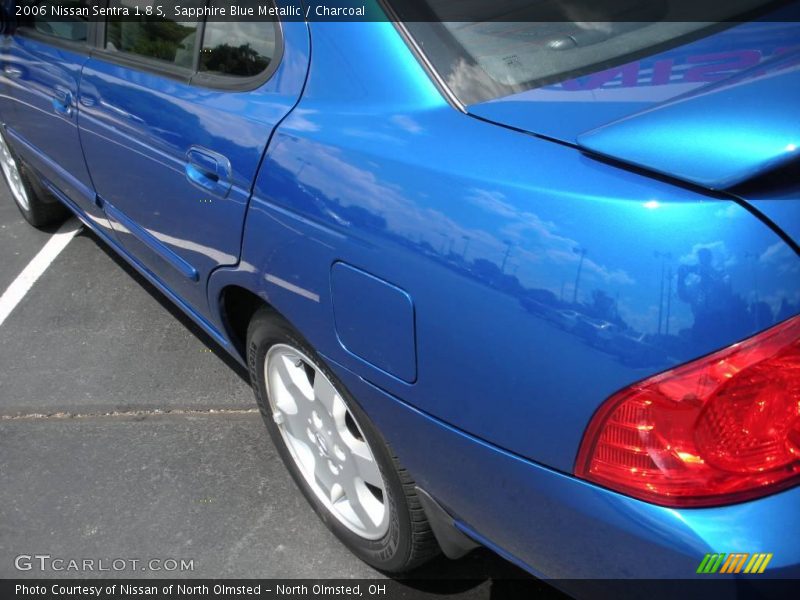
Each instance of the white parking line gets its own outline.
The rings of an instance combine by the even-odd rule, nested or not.
[[[52,236],[38,253],[0,296],[0,326],[6,319],[48,267],[81,229],[81,223],[75,218],[69,218]]]

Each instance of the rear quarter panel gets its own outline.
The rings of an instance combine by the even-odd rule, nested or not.
[[[309,80],[302,101],[275,134],[257,181],[246,224],[242,265],[214,274],[209,291],[213,302],[225,286],[235,284],[254,290],[292,321],[320,352],[378,388],[451,425],[499,447],[564,472],[571,472],[583,431],[596,408],[611,393],[635,381],[743,338],[800,310],[800,260],[777,235],[740,205],[660,182],[590,158],[571,148],[473,119],[446,104],[391,24],[313,23],[313,51]],[[336,334],[330,290],[331,266],[340,260],[405,291],[413,303],[418,377],[411,384],[347,351]],[[699,256],[711,254],[711,264],[701,269]]]

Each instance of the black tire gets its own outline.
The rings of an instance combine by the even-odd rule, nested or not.
[[[4,170],[0,169],[3,174],[3,178],[9,190],[9,194],[25,220],[31,225],[37,228],[44,228],[62,223],[70,214],[69,209],[56,199],[42,184],[37,175],[18,158],[10,146],[6,146],[10,155],[16,164],[28,201],[28,206],[24,206],[11,191],[11,185]],[[0,141],[0,144],[5,144],[5,141]]]
[[[270,435],[284,463],[307,500],[327,527],[360,559],[383,572],[395,574],[410,571],[438,555],[440,551],[415,492],[414,482],[362,409],[313,349],[290,324],[274,312],[265,307],[256,312],[249,325],[247,335],[247,357],[251,381],[259,408]],[[382,538],[375,540],[365,539],[344,526],[316,496],[299,470],[273,418],[267,394],[264,367],[267,353],[274,344],[283,344],[291,346],[313,361],[315,366],[330,380],[354,417],[372,451],[385,483],[387,505],[389,509],[389,529]]]

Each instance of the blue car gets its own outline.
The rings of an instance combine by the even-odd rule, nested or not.
[[[616,1],[626,9],[648,7],[644,18],[570,18],[571,3],[465,2],[458,20],[442,18],[453,5],[443,0],[367,2],[365,17],[296,18],[299,2],[277,0],[278,18],[224,20],[210,10],[223,2],[185,3],[197,10],[124,16],[127,1],[100,2],[101,16],[74,0],[69,16],[52,17],[53,2],[5,3],[1,52],[0,104],[2,171],[22,214],[34,226],[48,226],[72,213],[247,368],[266,427],[295,481],[322,520],[355,555],[386,573],[408,572],[441,552],[455,558],[482,544],[541,578],[800,578],[800,121],[800,7],[748,0],[720,4],[714,20],[671,20],[644,2]],[[539,4],[563,8],[562,16],[538,17]]]

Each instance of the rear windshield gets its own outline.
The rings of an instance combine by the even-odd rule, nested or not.
[[[391,3],[397,14],[443,81],[462,103],[469,105],[568,79],[620,64],[649,51],[660,50],[700,37],[720,27],[720,23],[747,16],[766,5],[774,3],[763,0],[717,0],[701,10],[691,8],[704,0],[603,0],[588,3],[583,0],[400,0]],[[714,19],[694,22],[678,22],[675,15],[697,14]],[[459,21],[447,21],[456,15]]]

